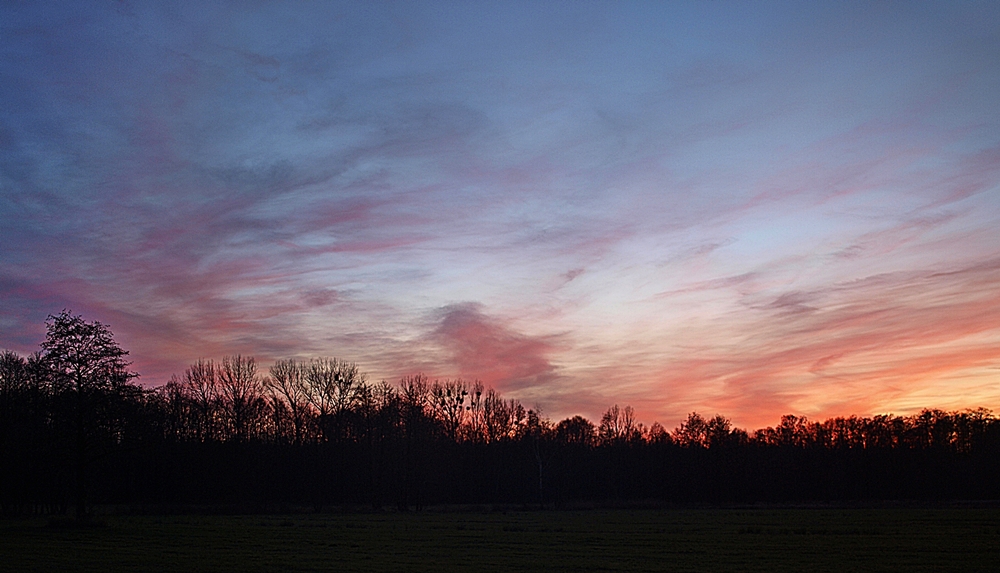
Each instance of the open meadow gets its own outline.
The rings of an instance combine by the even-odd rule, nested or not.
[[[1000,509],[902,509],[753,509],[607,510],[503,512],[340,513],[334,514],[213,516],[101,516],[94,527],[61,526],[43,518],[0,521],[0,571],[34,571],[246,571],[768,571],[995,571],[1000,564]]]

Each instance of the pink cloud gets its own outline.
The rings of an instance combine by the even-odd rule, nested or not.
[[[555,379],[556,369],[548,358],[556,349],[554,342],[548,339],[527,336],[511,328],[498,319],[485,315],[478,305],[464,304],[442,308],[440,323],[431,335],[450,355],[450,360],[461,376],[480,379],[485,383],[505,391],[543,385]]]

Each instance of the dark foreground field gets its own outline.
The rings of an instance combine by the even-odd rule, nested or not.
[[[1000,571],[1000,509],[699,509],[695,510],[604,510],[516,512],[446,512],[300,515],[282,516],[105,516],[93,527],[70,527],[42,519],[0,521],[0,570],[12,571],[442,571]]]

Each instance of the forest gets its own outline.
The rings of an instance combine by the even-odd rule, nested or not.
[[[72,513],[83,519],[96,503],[168,511],[207,507],[254,511],[362,507],[412,510],[440,504],[465,504],[564,507],[582,503],[651,502],[677,504],[844,502],[871,500],[979,500],[1000,498],[1000,420],[984,408],[954,412],[928,409],[909,416],[838,417],[819,422],[787,414],[776,426],[753,430],[735,428],[725,416],[704,417],[693,412],[675,429],[637,423],[632,408],[611,405],[596,424],[580,415],[556,422],[474,380],[431,380],[417,373],[395,383],[371,382],[356,364],[335,358],[278,361],[263,372],[253,357],[237,355],[198,361],[161,387],[148,389],[138,385],[127,356],[106,325],[65,312],[49,316],[40,350],[25,357],[11,351],[0,352],[0,506],[3,515]]]

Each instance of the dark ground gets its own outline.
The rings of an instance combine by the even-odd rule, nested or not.
[[[1000,571],[1000,508],[945,508],[886,508],[602,509],[551,511],[427,511],[416,513],[354,513],[228,516],[210,515],[151,516],[99,515],[92,526],[76,527],[72,521],[41,518],[0,520],[0,570],[5,571],[338,571],[880,571]]]

